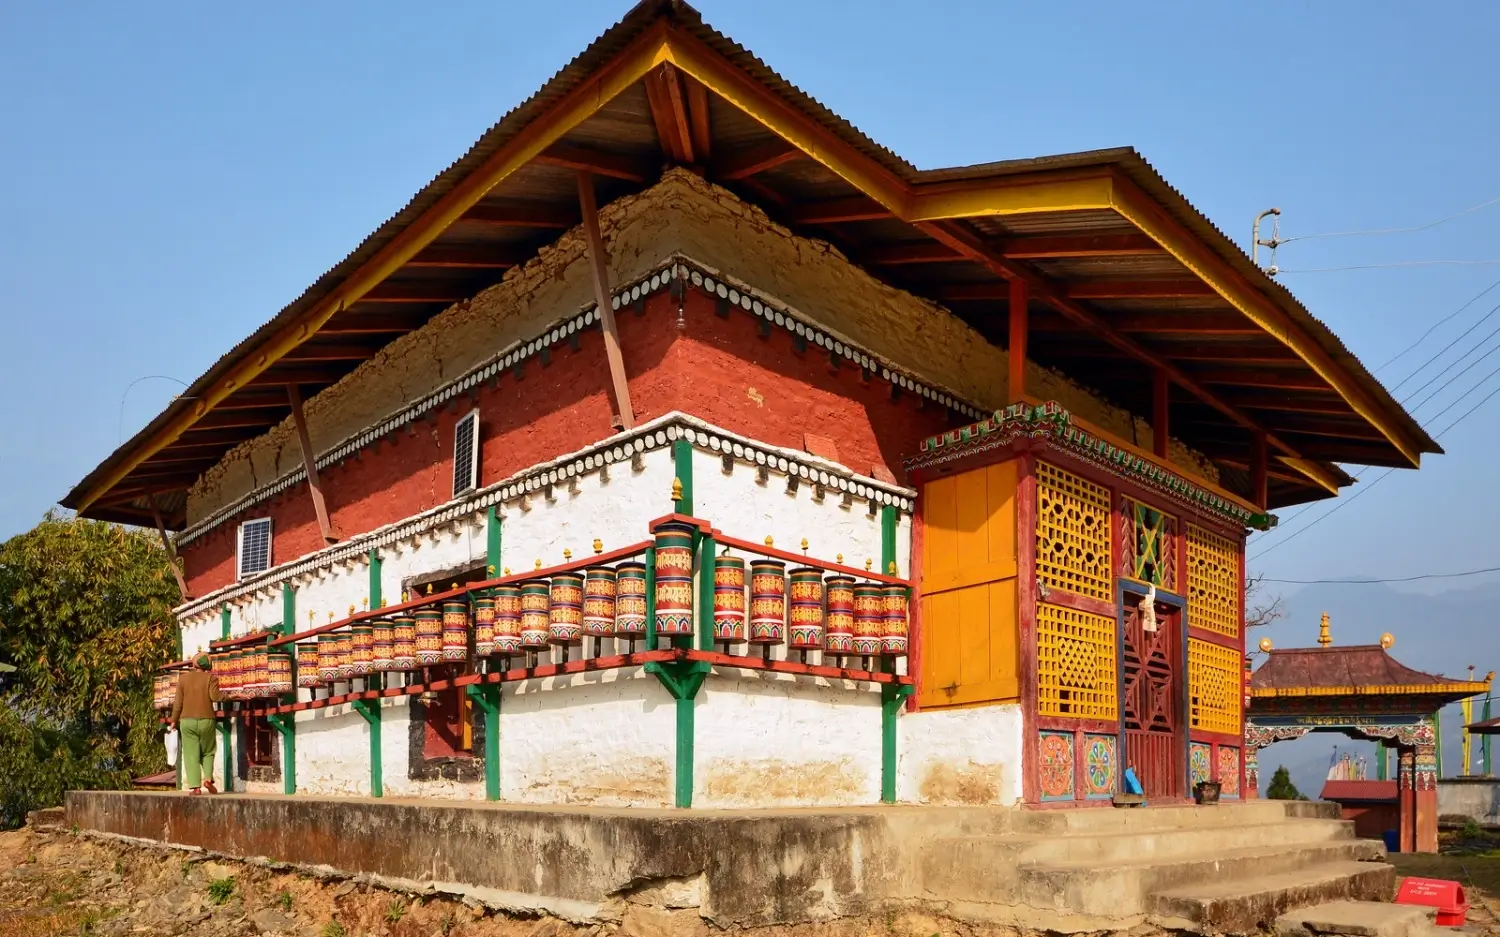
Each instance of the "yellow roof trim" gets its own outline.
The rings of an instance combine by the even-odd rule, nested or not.
[[[1270,688],[1250,689],[1251,698],[1279,698],[1320,697],[1350,695],[1417,695],[1439,693],[1454,693],[1473,694],[1486,692],[1491,684],[1487,682],[1466,682],[1440,683],[1438,684],[1412,684],[1298,688]]]

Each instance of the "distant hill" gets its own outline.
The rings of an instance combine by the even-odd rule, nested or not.
[[[1496,628],[1496,609],[1500,607],[1500,582],[1490,582],[1430,595],[1399,591],[1387,585],[1321,585],[1284,588],[1286,616],[1275,624],[1251,630],[1247,641],[1252,650],[1262,637],[1269,636],[1277,648],[1316,646],[1321,612],[1329,613],[1334,645],[1377,644],[1382,633],[1389,632],[1397,639],[1390,653],[1407,667],[1467,680],[1469,664],[1474,666],[1476,680],[1492,669],[1500,671],[1500,629]],[[1311,799],[1318,796],[1335,748],[1374,757],[1375,744],[1350,740],[1341,734],[1321,733],[1263,749],[1260,759],[1262,791],[1278,765],[1285,764],[1299,790]],[[1462,719],[1457,704],[1445,708],[1440,717],[1443,777],[1461,774]],[[1500,773],[1500,742],[1498,738],[1492,755],[1496,773]],[[1474,744],[1475,773],[1479,773],[1479,739]],[[1500,700],[1494,701],[1493,715],[1500,716]],[[1265,589],[1270,593],[1282,587],[1267,583]],[[1475,719],[1480,718],[1480,703],[1475,702]],[[1255,654],[1256,667],[1265,658]]]

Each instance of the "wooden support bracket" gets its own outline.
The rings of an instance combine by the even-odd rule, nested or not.
[[[616,422],[620,430],[632,429],[635,423],[618,331],[611,302],[606,255],[598,220],[598,212],[592,175],[580,170],[577,177],[580,204],[593,275],[597,312],[600,319],[617,412]]]
[[[295,384],[287,384],[287,392],[301,452],[308,485],[321,533],[326,543],[335,543],[338,538],[332,527],[325,500],[317,472],[315,452],[313,452],[303,410],[300,388]]]
[[[190,599],[184,575],[175,548],[167,534],[156,502],[155,495],[151,494],[147,497],[151,508],[151,513],[179,589],[181,601],[186,602]]]

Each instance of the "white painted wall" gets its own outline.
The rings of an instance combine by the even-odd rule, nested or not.
[[[985,803],[1009,805],[1019,802],[1022,796],[1022,718],[1019,704],[1012,703],[951,710],[932,710],[900,714],[898,725],[898,801],[917,803]]]
[[[881,784],[881,733],[880,692],[869,685],[720,668],[707,679],[696,700],[695,777],[694,805],[711,808],[858,805],[879,803]]]
[[[368,795],[370,758],[369,729],[363,717],[348,705],[296,712],[296,767],[298,791],[313,794]],[[388,777],[398,771],[405,776],[404,749],[398,765],[383,760],[382,773]],[[405,735],[400,740],[405,745]]]

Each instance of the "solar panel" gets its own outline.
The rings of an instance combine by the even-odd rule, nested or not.
[[[453,496],[457,497],[476,488],[478,484],[479,442],[479,413],[476,409],[459,420],[455,427],[455,434],[453,472]]]
[[[268,517],[248,521],[242,524],[239,529],[238,566],[238,577],[242,579],[267,570],[271,565],[272,531],[272,520]]]

